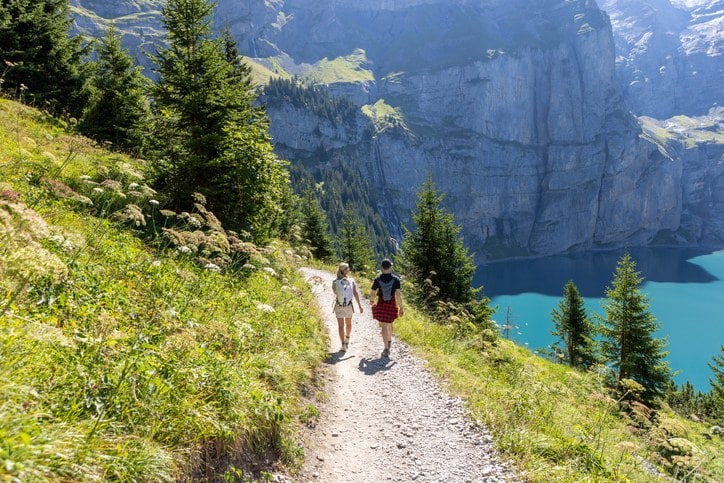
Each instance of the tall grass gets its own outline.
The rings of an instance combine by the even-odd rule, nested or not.
[[[236,479],[258,477],[270,455],[293,468],[302,454],[294,440],[300,421],[308,412],[303,396],[325,354],[326,339],[308,290],[294,269],[297,258],[291,249],[280,243],[258,248],[237,240],[212,223],[212,215],[206,212],[158,215],[153,192],[144,185],[143,162],[107,152],[68,132],[68,126],[39,112],[16,103],[0,99],[0,441],[0,479],[19,481],[56,480],[93,481],[110,479],[130,481],[214,480],[231,475]],[[174,230],[163,232],[163,224],[174,218]],[[242,252],[244,263],[231,263]],[[183,217],[194,230],[178,224]]]
[[[455,327],[434,324],[413,310],[406,310],[406,316],[396,323],[396,334],[411,344],[452,391],[466,400],[474,418],[489,427],[499,448],[521,471],[526,479],[532,481],[666,481],[670,475],[682,481],[724,481],[724,445],[720,436],[712,435],[710,429],[702,424],[680,418],[665,408],[655,413],[640,407],[632,415],[623,411],[619,401],[612,399],[604,384],[602,373],[577,371],[534,355],[528,350],[502,338],[493,344],[483,334],[458,337]]]

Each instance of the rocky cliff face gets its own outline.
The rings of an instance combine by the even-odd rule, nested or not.
[[[399,235],[401,224],[409,224],[418,187],[430,174],[461,227],[465,242],[480,258],[552,254],[574,249],[646,244],[657,241],[722,243],[722,213],[708,204],[718,195],[701,193],[685,185],[717,172],[716,147],[703,149],[695,172],[673,145],[663,145],[644,133],[626,104],[616,78],[614,41],[608,16],[589,0],[378,0],[361,2],[349,0],[220,0],[218,21],[232,27],[243,53],[270,70],[296,75],[327,87],[332,94],[350,96],[361,108],[355,123],[326,119],[292,106],[270,105],[271,131],[279,154],[291,159],[356,162],[380,194],[379,212],[384,213],[392,232]]]
[[[628,105],[637,114],[663,119],[681,114],[692,116],[706,115],[710,108],[724,100],[724,0],[600,0],[599,4],[611,17],[617,52],[617,75]]]

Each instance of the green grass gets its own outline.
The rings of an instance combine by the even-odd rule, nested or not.
[[[372,81],[374,80],[374,75],[372,71],[364,67],[367,62],[365,50],[359,49],[355,49],[352,54],[331,59],[325,58],[315,64],[313,68],[302,76],[304,80],[318,84],[349,83]]]
[[[462,339],[456,336],[454,328],[431,323],[413,310],[406,310],[406,316],[395,324],[396,334],[415,348],[415,352],[429,362],[430,367],[452,392],[466,400],[474,418],[488,426],[498,447],[519,469],[527,481],[657,481],[658,477],[644,468],[643,461],[688,481],[721,481],[724,477],[724,465],[718,455],[724,454],[724,446],[720,437],[706,438],[709,427],[681,418],[663,408],[656,419],[635,422],[620,411],[618,403],[609,396],[601,375],[580,372],[534,355],[528,350],[503,339],[493,344],[476,337]],[[666,450],[679,437],[683,449]]]
[[[670,118],[668,127],[662,126],[662,122],[645,116],[638,118],[641,123],[644,137],[662,148],[667,146],[673,141],[677,141],[684,145],[687,149],[693,148],[702,143],[707,143],[724,144],[724,133],[719,130],[717,124],[710,120],[702,120],[681,115]]]
[[[69,134],[65,124],[20,104],[0,99],[0,442],[0,480],[19,481],[59,480],[74,481],[106,480],[147,481],[197,480],[250,467],[253,460],[272,455],[293,470],[302,455],[295,438],[300,425],[313,414],[305,395],[314,384],[314,372],[326,355],[326,337],[309,291],[295,269],[295,252],[278,241],[266,247],[241,246],[248,255],[245,267],[221,264],[233,254],[227,244],[212,245],[223,233],[204,224],[208,220],[196,212],[197,231],[176,230],[176,235],[193,234],[199,245],[184,251],[160,237],[154,241],[138,236],[163,217],[154,216],[153,192],[144,186],[143,162],[101,150],[88,140]],[[135,205],[138,217],[117,216]]]

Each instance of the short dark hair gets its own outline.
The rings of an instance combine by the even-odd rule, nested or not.
[[[381,267],[384,269],[387,269],[392,267],[393,263],[388,259],[383,259],[381,263]]]

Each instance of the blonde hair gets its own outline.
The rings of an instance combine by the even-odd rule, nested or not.
[[[342,273],[346,270],[349,270],[349,264],[343,262],[339,264],[336,276],[338,280],[339,279],[344,278],[344,273]]]

